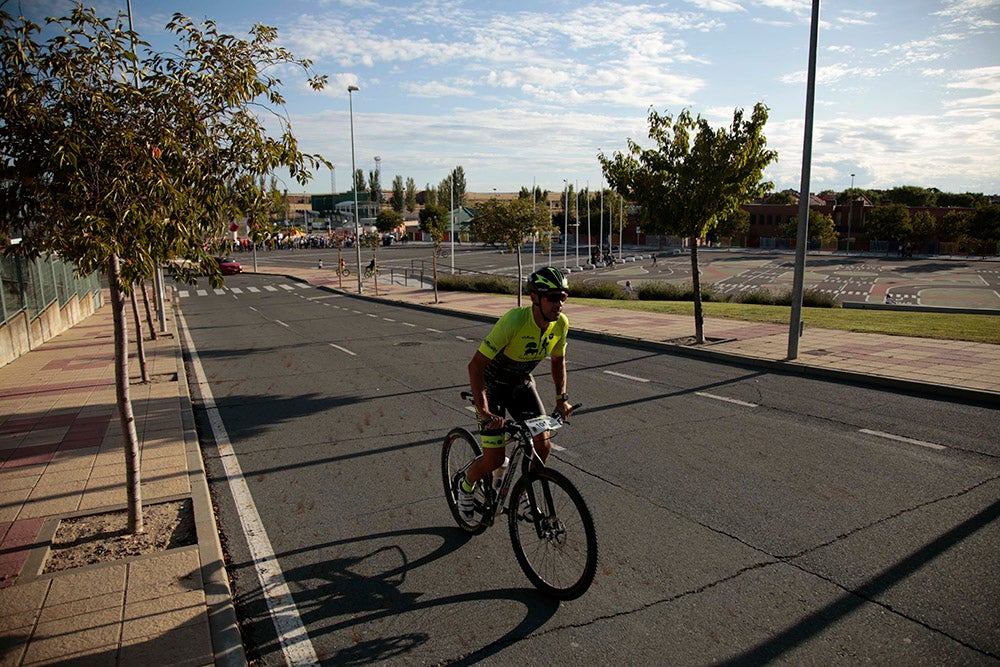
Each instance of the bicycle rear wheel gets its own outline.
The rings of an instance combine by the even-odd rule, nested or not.
[[[476,517],[471,523],[463,519],[458,509],[456,496],[457,486],[470,463],[483,452],[476,438],[466,429],[458,427],[451,430],[444,440],[442,448],[442,479],[446,498],[454,519],[463,530],[473,534],[479,534],[485,531],[487,526],[480,522],[481,508],[485,499],[482,494],[482,484],[478,484],[475,495],[476,505]]]
[[[530,581],[546,594],[561,600],[577,599],[589,588],[595,576],[598,557],[598,548],[594,522],[581,494],[566,477],[554,470],[543,468],[532,472],[519,480],[512,491],[508,514],[511,541],[518,562]],[[527,484],[530,480],[539,516],[528,516],[524,510],[527,506]]]

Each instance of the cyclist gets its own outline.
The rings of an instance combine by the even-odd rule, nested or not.
[[[374,273],[376,269],[376,258],[374,254],[370,262],[367,266],[366,271],[366,275],[370,275]]]
[[[338,272],[343,275],[347,274],[346,273],[346,263],[342,256],[339,260],[339,265]]]
[[[567,376],[565,360],[569,322],[562,309],[567,297],[568,283],[561,271],[553,267],[545,267],[529,275],[526,288],[532,305],[512,309],[500,318],[474,355],[468,366],[471,388],[474,398],[484,453],[471,464],[457,490],[457,504],[464,519],[471,520],[473,512],[473,493],[476,483],[501,466],[505,459],[504,413],[521,420],[545,415],[544,406],[537,392],[532,370],[547,356],[551,356],[551,371],[556,393],[556,410],[564,419],[570,415],[571,409],[566,391]],[[535,436],[534,445],[542,461],[546,460],[551,448],[548,432]]]

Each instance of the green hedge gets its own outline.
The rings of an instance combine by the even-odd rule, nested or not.
[[[443,290],[503,294],[517,294],[517,281],[508,277],[483,274],[438,274],[438,287]],[[702,286],[702,302],[724,302],[763,305],[791,305],[792,292],[788,290],[776,293],[760,288],[738,294],[725,294],[716,289],[714,285]],[[661,282],[641,282],[634,288],[637,299],[652,301],[693,301],[694,292],[692,286]],[[615,282],[597,282],[577,283],[571,282],[569,292],[572,297],[600,299],[623,299],[627,297],[622,286]],[[840,306],[833,297],[815,290],[804,290],[803,295],[803,306],[808,307],[834,308]]]

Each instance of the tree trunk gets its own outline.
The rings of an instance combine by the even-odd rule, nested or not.
[[[701,295],[700,273],[697,253],[698,243],[698,237],[691,237],[691,259],[692,275],[695,329],[696,344],[704,344],[705,340],[704,335],[704,322]]]
[[[141,285],[143,301],[145,310],[148,327],[151,333],[151,340],[157,340],[157,333],[154,324],[146,288],[145,279]]]
[[[134,284],[130,296],[131,306],[134,320],[135,328],[137,356],[139,362],[142,382],[146,384],[150,382],[144,349],[144,344],[141,326],[141,321],[138,309],[136,293]]]
[[[434,294],[434,302],[435,304],[439,303],[438,295],[437,274],[437,257],[439,245],[435,245],[432,260],[432,274]]]
[[[144,533],[140,480],[139,457],[139,449],[134,416],[130,396],[127,342],[127,319],[120,281],[120,265],[118,255],[113,253],[108,262],[108,277],[114,322],[115,368],[116,394],[126,460],[128,511],[129,528],[132,533]]]

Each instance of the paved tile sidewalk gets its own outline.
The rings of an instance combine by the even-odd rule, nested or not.
[[[63,517],[124,508],[126,501],[125,460],[115,395],[113,333],[110,306],[103,306],[97,313],[41,346],[0,369],[0,610],[0,666],[78,663],[90,665],[178,665],[245,664],[241,646],[233,645],[235,625],[228,632],[210,617],[221,605],[214,588],[222,564],[215,522],[205,520],[203,507],[195,516],[199,544],[143,556],[42,575],[47,544]],[[172,317],[168,314],[167,334],[145,344],[150,383],[140,384],[138,361],[130,361],[131,393],[140,450],[143,505],[191,497],[197,505],[207,504],[207,496]]]

